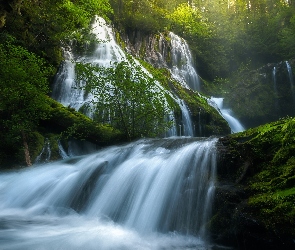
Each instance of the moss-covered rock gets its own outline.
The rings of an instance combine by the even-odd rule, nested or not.
[[[123,137],[121,132],[113,128],[107,124],[100,124],[91,120],[91,119],[71,108],[65,107],[59,103],[48,97],[47,96],[46,105],[46,120],[41,120],[35,130],[26,132],[26,139],[28,144],[31,161],[33,164],[39,155],[42,159],[47,156],[41,155],[43,149],[47,142],[50,146],[50,160],[56,160],[60,158],[58,143],[59,139],[65,141],[72,139],[91,142],[99,146],[99,147],[114,144],[127,140]],[[13,168],[22,166],[26,166],[21,135],[12,135],[8,133],[1,133],[0,138],[2,142],[0,146],[0,168]]]
[[[287,118],[272,123],[219,139],[219,149],[220,155],[218,173],[218,179],[219,183],[216,194],[216,201],[210,227],[211,232],[214,239],[225,244],[233,245],[242,249],[294,249],[295,245],[295,162],[294,155],[295,125],[295,118]]]
[[[114,143],[119,142],[124,139],[121,132],[113,128],[107,124],[100,124],[92,120],[81,113],[77,112],[72,108],[65,107],[61,104],[57,102],[50,98],[50,104],[48,109],[49,115],[49,119],[42,121],[42,125],[47,131],[51,131],[57,133],[61,133],[61,137],[67,139],[71,139],[86,140],[93,143],[97,144],[101,146],[109,145]]]

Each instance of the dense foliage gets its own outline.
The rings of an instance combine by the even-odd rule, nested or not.
[[[234,72],[239,69],[239,65],[243,62],[250,62],[251,68],[255,68],[267,63],[291,58],[295,56],[294,39],[294,19],[295,7],[293,1],[274,0],[268,1],[264,0],[254,1],[239,0],[233,1],[224,0],[198,1],[186,1],[178,0],[172,1],[152,0],[135,1],[121,0],[119,1],[110,1],[114,11],[113,21],[119,26],[123,27],[127,31],[132,30],[150,33],[167,30],[173,31],[186,39],[190,45],[196,56],[196,62],[198,70],[202,77],[212,81],[217,77],[229,77]]]
[[[1,29],[0,40],[0,126],[1,132],[0,137],[1,141],[0,150],[0,166],[9,160],[22,163],[23,154],[20,149],[24,150],[27,165],[31,164],[29,145],[32,149],[34,142],[38,141],[39,136],[35,136],[38,129],[40,129],[40,122],[49,119],[54,115],[50,110],[49,100],[48,98],[50,81],[56,71],[52,65],[58,65],[61,59],[61,46],[73,39],[82,42],[89,38],[85,34],[89,33],[89,25],[94,15],[99,14],[104,16],[112,10],[107,1],[102,0],[100,1],[93,0],[81,1],[58,0],[54,1],[29,1],[10,0],[10,1],[0,1],[0,27]]]
[[[23,139],[25,148],[27,148],[26,135],[36,129],[40,119],[46,119],[48,114],[46,112],[47,102],[45,97],[49,90],[47,79],[53,72],[52,68],[46,65],[45,61],[34,54],[29,52],[21,46],[14,45],[12,39],[7,39],[6,43],[0,44],[0,90],[1,94],[0,103],[0,116],[1,140],[2,138],[1,148],[6,150],[22,139]],[[32,164],[29,157],[27,154],[27,164]]]
[[[114,127],[120,129],[125,135],[129,139],[137,138],[141,136],[147,136],[152,137],[163,134],[172,125],[169,121],[164,119],[172,110],[168,101],[169,97],[157,86],[155,80],[150,76],[144,72],[142,67],[129,57],[126,61],[116,62],[110,67],[94,66],[90,64],[79,63],[76,67],[79,80],[88,82],[85,87],[86,91],[92,93],[94,97],[92,103],[96,116],[96,120],[103,123],[109,123]]]
[[[61,51],[61,46],[73,39],[80,41],[86,40],[89,33],[89,24],[95,15],[100,15],[106,18],[106,14],[111,13],[111,8],[107,0],[52,0],[37,1],[33,0],[22,1],[16,0],[10,0],[9,3],[0,3],[0,13],[6,16],[6,21],[2,31],[14,36],[23,46],[31,51],[36,53],[40,56],[44,57],[57,66],[62,58]]]

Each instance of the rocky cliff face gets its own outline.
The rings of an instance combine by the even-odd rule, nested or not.
[[[159,76],[159,81],[168,88],[187,104],[195,131],[195,136],[200,136],[223,135],[230,133],[230,129],[227,123],[219,113],[207,103],[206,98],[199,93],[191,89],[187,84],[190,80],[196,82],[198,77],[192,65],[193,63],[188,46],[185,41],[173,34],[168,32],[155,34],[145,34],[140,31],[128,31],[126,32],[117,32],[116,38],[119,45],[135,57],[145,61],[154,67],[156,69],[149,68],[150,71],[154,71],[153,74]],[[175,36],[178,41],[178,49],[175,49],[175,45],[173,45],[171,36]],[[182,117],[180,113],[176,111],[176,118]],[[185,71],[191,71],[187,75]],[[179,72],[180,75],[176,76]]]
[[[117,38],[117,42],[129,53],[136,57],[144,60],[151,64],[157,68],[168,68],[167,62],[170,60],[168,58],[170,49],[171,49],[169,41],[165,39],[164,34],[161,33],[157,34],[145,34],[140,31],[131,31],[125,33],[121,32]]]

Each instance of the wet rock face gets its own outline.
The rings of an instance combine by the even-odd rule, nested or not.
[[[134,30],[126,33],[120,32],[120,36],[122,40],[117,42],[124,47],[127,52],[138,58],[141,58],[148,62],[157,68],[167,68],[167,57],[164,55],[168,55],[166,50],[169,49],[169,42],[163,38],[163,34],[145,34],[140,31],[134,31]]]

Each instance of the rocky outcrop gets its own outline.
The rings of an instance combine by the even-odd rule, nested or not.
[[[237,134],[220,138],[218,145],[219,156],[218,171],[218,183],[216,188],[215,201],[213,208],[213,215],[209,227],[212,240],[220,244],[238,249],[295,249],[295,232],[294,228],[295,222],[294,200],[295,196],[295,184],[290,184],[294,178],[295,170],[293,158],[294,146],[290,146],[295,134],[294,125],[295,119],[286,119]],[[283,131],[288,130],[288,135]]]
[[[186,66],[181,68],[180,64],[190,64],[188,68],[189,70],[193,70],[192,68],[190,54],[188,46],[183,39],[171,33],[167,32],[155,34],[148,34],[134,30],[132,31],[117,32],[116,38],[119,45],[127,52],[138,58],[140,58],[150,65],[144,65],[156,79],[164,86],[185,102],[189,109],[195,136],[200,136],[223,135],[230,133],[230,129],[227,123],[219,113],[207,103],[206,98],[197,92],[187,87],[181,80],[179,81],[172,77],[171,69],[179,67],[179,71],[185,72]],[[177,126],[182,124],[180,110],[176,110],[175,114]],[[173,50],[171,40],[171,36],[176,37],[178,42],[177,49]],[[172,61],[172,51],[174,54],[174,58]],[[197,76],[196,72],[194,72],[194,76]]]
[[[160,33],[156,34],[146,34],[142,32],[137,30],[132,30],[134,31],[120,32],[120,36],[117,36],[117,41],[120,45],[122,47],[130,54],[136,57],[144,60],[151,64],[157,68],[167,68],[168,54],[169,49],[170,51],[170,43],[164,38],[164,34]]]

